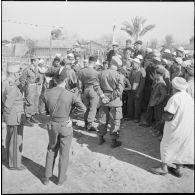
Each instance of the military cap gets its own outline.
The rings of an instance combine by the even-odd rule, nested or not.
[[[54,59],[54,63],[55,61],[59,61],[60,63],[60,58],[56,57]]]
[[[162,59],[162,62],[167,65],[168,63],[169,62],[165,59]]]
[[[194,76],[194,66],[195,65],[191,64],[187,66],[186,69],[188,73],[192,76]]]
[[[18,64],[12,63],[14,62],[11,62],[7,63],[7,72],[10,73],[15,73],[20,71],[20,65]]]
[[[146,48],[146,51],[149,53],[153,52],[152,51],[152,49],[150,48]]]
[[[135,45],[138,44],[142,45],[144,43],[140,40],[139,40],[134,43]]]

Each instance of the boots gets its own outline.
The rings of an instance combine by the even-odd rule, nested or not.
[[[111,143],[111,148],[115,148],[121,146],[122,144],[122,142],[120,141],[115,140],[117,139],[113,139]]]
[[[96,128],[92,126],[92,122],[88,122],[87,127],[87,131],[96,131]]]
[[[105,138],[104,140],[103,136],[99,136],[98,145],[102,145],[105,141]]]
[[[35,125],[31,122],[30,118],[27,118],[26,122],[25,123],[26,126],[33,127]]]

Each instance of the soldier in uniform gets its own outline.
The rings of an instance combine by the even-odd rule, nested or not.
[[[98,129],[99,142],[97,143],[100,145],[104,143],[105,141],[103,137],[107,132],[108,124],[110,124],[111,146],[113,148],[120,146],[121,146],[121,142],[117,140],[119,136],[120,126],[120,122],[122,118],[122,94],[124,86],[124,76],[117,71],[117,67],[118,65],[122,65],[122,61],[117,57],[116,57],[112,59],[110,68],[106,70],[104,70],[98,75],[96,85],[95,83],[94,89],[96,90],[102,101],[102,104],[100,108],[100,115]]]
[[[65,89],[66,82],[65,80],[67,76],[65,71],[63,74],[55,74],[55,78],[57,85],[56,87],[47,90],[44,96],[44,101],[49,112],[50,117],[50,121],[48,125],[49,141],[47,152],[46,161],[45,176],[42,181],[45,186],[49,183],[49,180],[53,173],[54,164],[59,150],[58,178],[58,182],[57,185],[62,185],[66,181],[67,177],[66,173],[68,168],[69,154],[70,147],[73,134],[72,123],[70,119],[70,114],[71,110],[75,110],[75,114],[84,114],[86,108],[79,98],[73,93]]]
[[[144,51],[141,47],[142,47],[143,42],[139,40],[135,42],[134,45],[134,53],[133,58],[135,58],[139,55],[145,56]]]
[[[25,168],[22,164],[23,132],[23,124],[25,120],[24,111],[23,99],[22,94],[18,87],[19,83],[19,76],[18,71],[19,73],[20,66],[15,64],[10,63],[7,67],[7,72],[8,76],[7,78],[3,83],[3,91],[2,95],[3,109],[3,119],[5,120],[7,127],[6,144],[6,148],[8,165],[10,170],[24,170]]]
[[[38,123],[39,121],[33,116],[37,114],[38,114],[38,110],[39,94],[39,86],[41,81],[41,77],[39,73],[38,72],[38,68],[36,63],[36,59],[32,58],[34,59],[31,59],[31,63],[30,66],[25,69],[24,70],[20,78],[21,86],[25,89],[24,91],[24,95],[28,103],[29,104],[25,106],[25,110],[28,124],[29,126],[33,126],[32,122],[34,123]]]
[[[87,68],[82,69],[79,73],[78,78],[81,82],[81,86],[83,95],[82,94],[82,99],[87,108],[87,110],[84,117],[85,125],[86,130],[91,131],[95,130],[93,123],[96,115],[99,102],[99,97],[97,93],[94,89],[94,83],[96,82],[96,78],[99,73],[94,69],[96,60],[92,55],[90,58],[89,56],[89,64]]]
[[[118,52],[119,54],[118,47],[119,46],[117,42],[113,42],[112,45],[113,49],[108,52],[107,56],[107,60],[110,66],[110,63],[112,59],[113,56],[119,55]]]

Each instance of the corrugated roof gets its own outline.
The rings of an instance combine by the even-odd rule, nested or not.
[[[73,41],[69,40],[52,40],[52,48],[72,48],[72,47],[74,43]],[[35,41],[35,43],[34,47],[37,48],[50,48],[50,42],[49,40],[47,41]]]

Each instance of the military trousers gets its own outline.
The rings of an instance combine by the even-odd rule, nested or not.
[[[86,89],[85,88],[84,93],[82,97],[82,100],[87,109],[84,115],[84,121],[90,123],[90,122],[92,123],[94,122],[97,111],[97,110],[99,103],[99,97],[96,92],[95,92],[93,88],[89,88],[91,89]]]
[[[6,145],[6,149],[8,164],[10,168],[17,168],[21,166],[22,164],[22,157],[23,139],[23,125],[19,125],[11,126],[7,125]]]
[[[98,130],[97,134],[100,136],[104,136],[107,132],[108,129],[110,132],[111,139],[117,139],[119,136],[120,126],[120,122],[122,118],[122,107],[115,107],[101,106],[99,112],[99,121]],[[110,127],[107,126],[110,125]]]
[[[127,107],[127,117],[133,120],[133,119],[138,120],[140,119],[142,104],[142,93],[139,97],[139,98],[136,97],[136,93],[132,91],[128,91],[127,94],[128,94]]]
[[[56,158],[59,151],[58,175],[58,181],[63,183],[65,181],[66,177],[66,173],[68,168],[69,158],[69,154],[72,138],[73,134],[73,130],[72,127],[67,127],[67,123],[65,122],[51,122],[51,127],[49,124],[48,128],[49,142],[47,152],[45,170],[45,176],[46,178],[50,178],[53,174],[53,170],[55,163]]]
[[[39,112],[39,108],[38,110],[39,104],[39,99],[41,92],[41,85],[35,84],[28,84],[30,85],[26,88],[25,92],[25,96],[29,104],[29,106],[25,106],[26,117],[30,117],[35,114]]]

